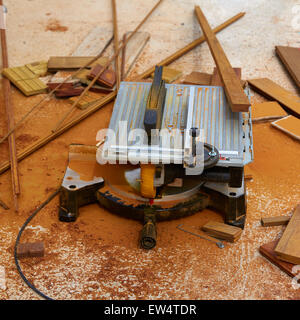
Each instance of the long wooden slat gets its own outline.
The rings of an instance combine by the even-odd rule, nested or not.
[[[249,100],[242,88],[240,81],[236,75],[224,51],[210,26],[205,16],[199,6],[195,6],[195,12],[204,34],[218,69],[223,82],[226,95],[232,111],[235,112],[247,112],[249,108],[250,104]]]
[[[300,203],[296,208],[282,236],[275,249],[275,252],[279,259],[287,262],[296,264],[300,264]]]
[[[57,132],[49,134],[49,135],[41,139],[21,152],[18,156],[18,160],[20,161],[24,159],[39,149],[65,132],[98,110],[103,106],[107,104],[113,100],[116,96],[117,92],[115,91],[107,95],[102,101],[89,108],[59,129]],[[158,65],[167,65],[179,58],[193,49],[201,43],[205,42],[205,38],[202,37],[196,40],[195,40],[186,46],[160,62]],[[239,13],[222,24],[213,30],[216,32],[219,32],[239,19],[243,17],[246,13]],[[142,75],[138,76],[136,80],[146,77],[150,76],[155,69],[155,65],[146,71]],[[10,168],[10,163],[5,161],[0,167],[0,175],[6,171]]]
[[[282,62],[285,66],[299,88],[300,88],[300,48],[289,47],[285,46],[276,46],[276,52]]]
[[[115,55],[118,51],[119,47],[118,25],[117,18],[117,11],[116,0],[111,0],[112,4],[113,21],[114,39],[114,47]],[[119,89],[120,85],[120,63],[119,55],[116,55],[115,62],[115,66],[116,80],[117,90]]]
[[[275,100],[281,104],[285,110],[294,116],[300,119],[300,98],[288,91],[283,88],[271,80],[267,78],[262,78],[260,79],[256,79],[248,80],[248,82],[253,89],[264,96],[272,100]]]
[[[17,154],[15,140],[15,135],[10,135],[8,140],[9,144],[9,154],[12,171],[11,169],[11,175],[14,199],[15,211],[18,211],[18,198],[17,198],[20,193],[20,187],[18,165]],[[4,77],[2,80],[6,113],[7,117],[7,122],[8,132],[14,125],[14,114],[12,101],[11,96],[11,88],[10,81]],[[1,37],[2,63],[4,68],[9,68],[8,59],[8,54],[6,36],[6,32],[5,28],[0,30]],[[3,1],[0,0],[0,10],[3,10]],[[0,14],[4,15],[3,11]]]

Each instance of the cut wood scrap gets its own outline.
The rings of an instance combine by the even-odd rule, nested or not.
[[[214,68],[214,71],[212,76],[211,79],[210,85],[213,86],[221,86],[223,87],[224,85],[218,70],[217,68]],[[242,69],[240,68],[233,68],[233,69],[237,76],[240,80],[241,82],[241,86],[245,88],[246,82],[247,81],[241,80]]]
[[[274,250],[277,245],[279,240],[275,240],[275,241],[270,242],[261,246],[260,245],[259,251],[262,255],[272,263],[278,267],[284,272],[289,275],[289,276],[294,277],[297,275],[293,273],[293,267],[296,265],[294,264],[282,261],[279,259],[277,257]]]
[[[298,87],[300,88],[300,48],[291,47],[285,46],[276,46],[276,52],[282,62],[287,69],[289,73],[294,80]]]
[[[48,67],[47,69],[48,62],[46,61],[37,61],[39,62],[35,62],[28,64],[25,65],[25,66],[36,75],[39,77],[42,77],[46,75],[47,73]]]
[[[111,0],[112,6],[113,19],[114,35],[114,51],[116,56],[115,59],[115,68],[116,80],[116,84],[117,90],[119,90],[120,84],[120,58],[118,54],[119,43],[118,28],[117,13],[117,9],[116,0]]]
[[[212,221],[210,221],[201,228],[202,230],[206,232],[212,236],[231,242],[233,242],[237,241],[240,237],[242,233],[242,229],[237,227],[228,225],[223,223]]]
[[[111,88],[115,85],[116,81],[116,76],[115,72],[111,69],[106,69],[98,78],[96,82],[101,85]],[[98,64],[93,68],[88,76],[87,75],[88,79],[93,80],[99,73],[103,68],[100,64]]]
[[[263,122],[272,121],[283,118],[283,117],[287,116],[287,114],[277,102],[271,101],[269,102],[268,102],[253,104],[251,107],[252,122],[255,123],[259,123]]]
[[[55,95],[57,97],[67,97],[78,96],[84,91],[84,87],[80,86],[76,87],[66,88],[58,88],[60,89],[56,90]]]
[[[182,74],[182,72],[168,67],[164,67],[163,70],[162,76],[162,80],[163,80],[167,83],[171,83],[178,79]],[[154,72],[151,76],[153,78],[154,76]]]
[[[96,58],[94,57],[88,57],[62,56],[54,56],[49,58],[48,65],[48,70],[51,71],[64,70],[69,69],[73,70],[75,69],[79,69],[86,66],[86,64],[90,62],[92,58]],[[107,63],[108,59],[104,57],[101,57],[95,61],[88,67],[86,68],[91,68],[98,64],[103,65]]]
[[[51,90],[52,90],[60,85],[60,89],[68,89],[72,88],[80,83],[80,80],[78,79],[70,79],[65,82],[65,78],[59,78],[53,77],[50,82],[47,83],[48,88]]]
[[[300,264],[300,203],[296,208],[284,232],[275,249],[275,252],[279,259],[287,262],[296,264]]]
[[[212,54],[223,82],[225,91],[230,107],[233,112],[247,112],[249,108],[250,104],[249,100],[244,91],[238,78],[235,73],[219,42],[199,6],[195,6],[196,15]]]
[[[284,132],[293,138],[299,141],[300,141],[300,119],[297,118],[292,116],[287,116],[289,117],[286,117],[271,123],[271,125],[280,130]]]
[[[37,242],[33,243],[20,243],[17,248],[17,256],[19,259],[31,257],[43,257],[44,255],[44,243],[42,242]]]
[[[121,59],[121,63],[120,72],[121,72],[120,76],[120,80],[123,81],[125,78],[125,67],[126,53],[126,49],[127,45],[126,40],[126,33],[124,33],[123,38],[123,43],[126,43],[122,50]]]
[[[275,226],[287,225],[290,220],[290,217],[286,216],[278,216],[276,217],[263,217],[261,220],[261,222],[262,226],[266,227]]]
[[[38,79],[38,76],[28,69],[28,68],[24,66],[19,66],[21,67],[7,68],[3,69],[3,70],[2,74],[12,82],[17,88],[21,90],[21,92],[27,96],[35,95],[37,94],[44,93],[47,91],[47,87],[42,81]]]
[[[150,39],[150,34],[147,32],[137,32],[126,45],[126,48],[124,62],[124,67],[125,71],[122,79],[126,79],[133,66],[142,52],[146,45]],[[125,35],[125,39],[126,39],[133,33],[131,32],[127,32]]]
[[[92,104],[98,101],[103,98],[103,95],[97,94],[98,93],[89,92],[88,94],[84,96],[82,100],[78,103],[77,107],[82,110],[86,109],[87,108]],[[76,101],[77,98],[72,98],[72,97],[67,100],[67,101],[72,104]]]
[[[96,93],[103,93],[105,94],[110,93],[114,91],[114,87],[112,88],[104,87],[97,84],[94,84],[90,89],[89,91]],[[81,83],[88,86],[89,84],[90,86],[91,80],[83,80],[82,78]]]
[[[211,81],[212,75],[207,73],[195,72],[196,71],[192,72],[183,79],[182,84],[197,85],[202,85],[207,86],[211,84]]]
[[[248,82],[253,89],[264,96],[272,100],[276,101],[289,113],[300,119],[300,98],[288,91],[283,88],[271,80],[267,78],[262,78],[260,79],[256,79],[248,80]]]

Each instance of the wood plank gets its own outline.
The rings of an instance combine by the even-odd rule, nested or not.
[[[276,217],[263,217],[261,220],[261,222],[262,226],[266,227],[275,226],[287,225],[290,220],[290,217],[288,216],[278,216]]]
[[[167,83],[171,83],[178,79],[182,74],[182,72],[175,69],[170,68],[168,67],[164,67],[163,70],[162,76],[162,80],[163,80]],[[154,76],[154,72],[151,76],[153,78]]]
[[[284,65],[287,69],[289,73],[294,80],[298,87],[300,88],[300,48],[291,47],[285,46],[276,46],[275,49],[277,54]]]
[[[87,63],[89,63],[93,57],[85,57],[65,56],[53,56],[49,58],[48,65],[48,70],[51,71],[64,70],[71,69],[79,69],[85,67]],[[105,65],[106,61],[107,63],[107,58],[103,58],[101,57],[92,63],[88,68],[91,68],[98,64]]]
[[[276,101],[289,113],[300,119],[300,98],[280,86],[271,80],[267,78],[262,78],[260,79],[256,79],[248,80],[248,82],[253,89],[264,96],[272,100]]]
[[[240,81],[236,75],[224,51],[210,26],[209,25],[207,20],[199,6],[195,6],[195,10],[197,18],[202,29],[209,47],[214,59],[223,82],[226,95],[232,111],[235,112],[247,112],[249,108],[250,104],[249,100],[242,88]]]
[[[300,203],[296,208],[282,236],[275,249],[275,252],[279,259],[287,262],[296,264],[300,264]]]
[[[287,116],[289,117],[286,117],[271,123],[271,125],[280,130],[291,136],[293,138],[299,141],[300,141],[300,119],[297,118],[292,116]]]
[[[77,107],[82,110],[86,109],[94,103],[98,101],[103,98],[103,95],[92,92],[88,92],[88,94],[84,96],[82,100],[78,103]],[[70,104],[73,104],[76,100],[77,99],[76,97],[72,97],[67,100]]]
[[[295,277],[295,275],[293,272],[293,267],[296,265],[286,262],[282,261],[279,259],[277,257],[274,250],[277,245],[279,241],[280,240],[276,240],[269,243],[263,245],[259,247],[259,252],[272,263],[275,265],[291,277]]]
[[[211,78],[211,82],[210,85],[213,86],[220,86],[224,87],[224,85],[218,70],[217,68],[214,68],[213,74]],[[241,82],[241,86],[244,87],[247,81],[241,80],[242,69],[240,68],[233,68],[237,76],[240,80]]]
[[[201,85],[206,86],[211,84],[211,81],[212,75],[207,73],[197,72],[193,71],[195,72],[192,72],[183,79],[182,84],[197,85]]]
[[[254,104],[251,107],[252,123],[257,123],[271,121],[277,120],[287,116],[287,114],[283,109],[278,103],[274,101],[269,101],[271,102],[267,102]]]
[[[211,221],[202,226],[202,230],[206,232],[212,236],[231,242],[234,242],[239,239],[242,233],[242,229],[237,227],[218,222],[212,221]]]

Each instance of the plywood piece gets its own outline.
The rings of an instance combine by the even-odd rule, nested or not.
[[[147,32],[136,32],[136,33],[130,40],[126,45],[125,53],[124,70],[125,68],[124,79],[128,76],[128,75],[134,64],[135,63],[150,39],[150,34]],[[125,36],[127,40],[128,38],[132,33],[133,32],[127,32]]]
[[[37,75],[35,74],[31,71],[25,66],[21,66],[19,67],[9,68],[5,68],[2,73],[8,79],[27,96],[33,95],[41,93],[45,93],[47,90],[47,86],[42,81],[38,79]]]
[[[252,118],[252,123],[271,121],[277,120],[287,116],[287,114],[281,106],[277,102],[271,101],[270,102],[266,102],[254,104],[251,106]]]
[[[82,110],[83,110],[89,107],[89,106],[103,98],[103,95],[92,92],[89,91],[82,99],[77,105],[78,108]],[[67,100],[70,104],[72,104],[76,102],[78,98],[76,97],[72,97]]]
[[[300,98],[288,91],[283,88],[271,80],[267,78],[256,79],[248,80],[248,82],[253,89],[264,96],[279,103],[284,107],[286,111],[299,118],[300,118]]]
[[[242,233],[242,229],[237,227],[228,225],[223,223],[212,221],[211,221],[203,226],[202,225],[202,230],[206,232],[212,236],[231,242],[235,242],[238,238],[239,239]]]
[[[285,66],[299,88],[300,88],[300,48],[291,47],[283,46],[276,46],[276,52],[282,62]]]
[[[42,77],[46,75],[47,73],[48,67],[47,69],[48,62],[46,61],[37,61],[39,62],[35,62],[28,64],[25,65],[29,70],[39,77]]]
[[[287,262],[296,264],[300,264],[300,203],[296,208],[282,236],[275,249],[275,252],[279,259]]]
[[[48,65],[48,70],[51,71],[61,70],[72,69],[70,70],[79,69],[86,66],[85,65],[91,61],[93,57],[88,57],[62,56],[54,56],[49,58]],[[102,57],[95,61],[88,67],[86,68],[91,68],[98,64],[103,65],[104,65],[108,62],[108,58]]]
[[[207,73],[195,72],[196,71],[192,72],[184,78],[182,82],[183,84],[194,85],[201,85],[206,86],[211,84],[211,81],[212,75]]]
[[[85,38],[72,54],[72,56],[86,56],[91,57],[96,56],[104,49],[106,45],[113,35],[113,31],[112,28],[100,27],[100,26],[92,29],[91,31]]]
[[[171,83],[178,79],[182,74],[182,72],[168,67],[164,67],[163,70],[162,76],[162,80],[163,80],[167,83]],[[154,72],[151,76],[153,78],[154,76]]]
[[[262,226],[266,227],[275,226],[287,225],[290,220],[290,217],[286,216],[278,216],[276,217],[263,217],[261,220],[261,222]]]
[[[272,126],[284,132],[292,137],[297,140],[300,141],[300,119],[297,118],[292,116],[289,116],[282,119],[276,121],[272,123]]]
[[[276,240],[269,243],[260,246],[259,251],[262,255],[275,265],[281,269],[281,270],[287,274],[292,277],[295,277],[295,274],[293,272],[293,267],[296,265],[286,262],[282,261],[279,259],[277,257],[274,250],[277,245],[279,240]]]
[[[199,6],[195,6],[195,10],[197,18],[204,34],[214,59],[222,80],[224,84],[225,93],[232,111],[235,112],[247,112],[249,108],[250,104],[249,100],[244,91],[241,85],[240,79],[236,75],[228,59],[215,34],[209,25],[207,20]]]

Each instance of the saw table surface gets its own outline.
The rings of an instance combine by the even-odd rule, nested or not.
[[[248,193],[248,209],[246,225],[241,237],[236,243],[226,243],[225,249],[220,249],[213,243],[181,231],[176,228],[181,223],[185,229],[199,228],[209,221],[223,221],[220,214],[207,210],[190,217],[158,224],[158,245],[153,251],[143,251],[138,246],[138,239],[141,226],[138,222],[113,215],[94,204],[81,209],[79,219],[74,223],[63,223],[58,221],[57,198],[48,205],[32,222],[25,232],[22,241],[27,242],[43,241],[45,245],[45,257],[21,261],[24,272],[41,291],[56,299],[300,299],[300,291],[293,289],[290,277],[271,264],[259,254],[258,249],[261,245],[275,240],[281,235],[282,226],[267,228],[261,227],[261,217],[288,215],[299,202],[299,193],[300,152],[299,143],[267,123],[253,124],[254,162],[248,165],[254,180],[246,182]],[[200,5],[213,28],[240,11],[246,11],[246,15],[240,20],[217,35],[233,67],[242,67],[242,79],[269,78],[295,94],[296,86],[275,54],[275,45],[300,47],[299,30],[295,30],[290,23],[294,17],[292,8],[300,1],[288,0],[269,1],[265,0],[241,1],[223,1],[165,0],[140,31],[150,32],[151,37],[132,71],[129,80],[202,34],[194,13],[194,5]],[[97,131],[109,125],[113,104],[109,104],[19,164],[21,188],[20,211],[17,215],[13,209],[10,172],[0,175],[0,196],[12,209],[7,211],[0,208],[0,266],[5,268],[7,290],[0,290],[0,299],[39,299],[24,283],[16,270],[13,259],[13,246],[20,227],[32,212],[61,184],[68,160],[68,146],[72,143],[94,145]],[[62,56],[71,54],[93,28],[100,25],[112,34],[112,18],[109,0],[86,0],[83,7],[81,0],[24,1],[20,0],[5,0],[8,10],[7,31],[10,66],[20,66],[36,61],[46,60],[51,56]],[[16,144],[19,151],[50,132],[57,122],[71,106],[66,101],[53,99],[47,105],[43,106],[16,132]],[[118,1],[118,22],[120,38],[123,32],[132,31],[136,25],[154,5],[156,0]],[[207,44],[203,44],[169,66],[183,72],[183,77],[194,71],[212,73],[215,66]],[[20,119],[32,106],[40,100],[40,96],[25,97],[13,87],[13,98],[16,120]],[[1,134],[6,131],[4,104],[2,99],[0,104]],[[6,162],[8,157],[7,143],[0,146],[0,162]],[[250,102],[255,103],[266,101],[254,92]]]

